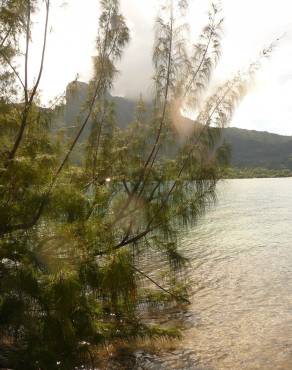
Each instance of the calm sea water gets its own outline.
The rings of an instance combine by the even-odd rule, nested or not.
[[[198,291],[194,296],[191,308],[192,316],[192,325],[185,333],[181,348],[193,348],[197,355],[202,369],[260,369],[264,370],[292,369],[292,178],[286,179],[263,179],[227,180],[218,187],[218,203],[188,235],[184,241],[186,254],[192,257],[192,284]]]

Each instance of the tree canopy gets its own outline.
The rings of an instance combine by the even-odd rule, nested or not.
[[[197,43],[191,44],[184,18],[188,8],[187,1],[170,0],[161,2],[161,9],[156,21],[153,57],[153,100],[150,108],[140,97],[131,123],[124,130],[117,124],[114,104],[107,97],[114,84],[118,63],[130,38],[126,21],[120,12],[118,0],[100,0],[101,12],[97,28],[96,54],[94,58],[94,73],[86,103],[71,131],[65,133],[52,127],[55,109],[41,107],[38,92],[45,59],[49,17],[50,1],[2,0],[0,15],[0,87],[1,91],[0,108],[0,193],[0,366],[15,369],[73,369],[96,364],[98,348],[119,340],[133,340],[144,337],[179,336],[177,331],[147,324],[143,317],[148,308],[174,303],[187,304],[189,300],[184,270],[187,259],[183,254],[180,243],[182,233],[194,224],[216,197],[216,186],[226,162],[228,149],[220,139],[221,128],[228,124],[236,106],[245,93],[252,76],[259,66],[258,62],[208,93],[209,82],[220,57],[222,26],[221,13],[215,4],[211,7],[208,24],[204,27]],[[33,86],[29,86],[28,68],[32,26],[31,15],[40,5],[45,8],[43,43],[39,69]],[[196,122],[189,133],[184,134],[181,110],[189,106],[198,112]],[[23,73],[16,68],[15,56],[23,56]],[[90,132],[85,145],[81,139],[87,127]],[[159,265],[159,271],[149,271],[149,263]],[[25,38],[24,51],[20,45],[20,37]],[[271,50],[266,48],[261,56],[266,57]],[[78,161],[73,158],[77,151]]]

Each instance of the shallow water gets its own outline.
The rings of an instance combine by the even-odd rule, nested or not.
[[[265,369],[292,369],[292,178],[284,179],[263,179],[229,180],[220,185],[218,189],[218,205],[210,210],[202,221],[187,236],[184,241],[185,254],[192,258],[192,285],[197,292],[194,296],[190,310],[192,314],[190,328],[186,330],[181,347],[194,350],[201,369]]]

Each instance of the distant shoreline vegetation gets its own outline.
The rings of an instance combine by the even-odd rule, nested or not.
[[[225,179],[233,179],[256,178],[273,178],[288,177],[292,177],[292,170],[286,168],[282,169],[270,169],[258,167],[254,168],[243,168],[229,167],[224,170],[223,177]]]

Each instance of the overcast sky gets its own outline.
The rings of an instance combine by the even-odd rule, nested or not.
[[[221,0],[224,19],[224,35],[222,59],[214,76],[215,81],[224,80],[256,58],[261,48],[285,33],[284,37],[270,60],[266,62],[258,76],[256,83],[235,114],[232,126],[292,135],[292,0]],[[66,84],[79,74],[81,81],[88,81],[91,75],[91,57],[94,53],[94,45],[98,21],[98,0],[67,0],[67,5],[60,7],[61,0],[52,0],[53,6],[51,13],[51,24],[45,69],[41,85],[44,102],[65,90]],[[119,67],[120,75],[116,83],[115,94],[132,97],[140,93],[149,94],[151,73],[151,55],[153,36],[153,23],[157,10],[158,0],[121,0],[122,11],[126,18],[131,31],[131,42]],[[210,2],[206,0],[192,0],[188,16],[194,42],[199,31],[206,21],[206,15]],[[39,13],[34,30],[34,42],[31,53],[32,72],[36,68],[40,51],[41,30],[43,13]]]

